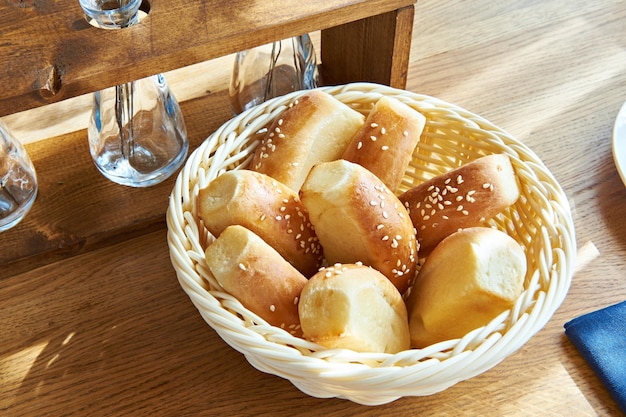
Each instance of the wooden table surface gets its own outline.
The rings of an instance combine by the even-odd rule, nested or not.
[[[36,164],[54,156],[57,169],[38,173],[45,190],[24,222],[0,237],[3,253],[19,243],[20,232],[42,221],[40,240],[58,238],[59,251],[31,267],[4,265],[0,279],[0,414],[11,416],[235,416],[282,415],[369,416],[387,415],[456,416],[608,416],[621,415],[616,403],[564,335],[563,324],[574,317],[626,299],[626,190],[612,160],[611,135],[615,116],[626,99],[626,2],[619,0],[588,1],[578,0],[470,0],[421,0],[417,2],[407,88],[452,102],[483,116],[522,140],[541,157],[570,197],[577,234],[578,263],[569,294],[550,322],[517,352],[487,372],[432,396],[404,398],[383,406],[367,407],[343,400],[309,398],[285,380],[256,371],[241,355],[228,347],[202,319],[180,287],[170,264],[164,220],[140,224],[114,239],[71,240],[82,232],[66,227],[63,237],[56,236],[54,218],[91,218],[93,231],[103,230],[118,216],[132,221],[148,205],[164,215],[172,180],[148,190],[130,190],[105,181],[90,164],[85,128],[89,102],[84,96],[2,118],[25,143]],[[225,93],[231,56],[165,74],[182,103],[194,147],[229,116]],[[101,188],[78,200],[74,197],[89,182]],[[61,146],[75,157],[69,161],[49,153]]]

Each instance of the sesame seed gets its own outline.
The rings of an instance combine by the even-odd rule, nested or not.
[[[382,241],[386,241],[389,240],[389,236],[385,235],[384,237],[383,235]]]
[[[269,308],[270,308],[270,311],[275,312],[276,308],[275,305],[271,304]]]
[[[281,133],[277,136],[282,139],[286,137],[285,136],[283,133]]]
[[[276,217],[275,215],[275,219],[278,221],[281,221],[282,220],[282,216],[278,215]]]
[[[238,266],[240,270],[245,271],[246,271],[247,268],[246,267],[243,263],[239,263]]]
[[[279,126],[282,126],[283,122],[283,119],[282,118],[278,120],[277,123]]]
[[[491,187],[491,184],[489,183],[484,183],[482,186],[483,189],[487,189]]]
[[[279,212],[284,212],[286,211],[286,207],[285,206],[281,206],[279,210],[281,211]]]
[[[358,150],[362,148],[363,145],[361,141],[359,141],[357,145],[357,148]]]
[[[370,136],[370,138],[372,141],[376,141],[377,140],[376,136],[372,136],[374,135]]]
[[[385,151],[389,149],[389,148],[390,147],[385,145],[381,147],[381,150]]]
[[[467,210],[463,210],[462,213],[462,214],[467,215],[469,215],[469,212]]]
[[[378,124],[374,122],[370,124],[371,129],[372,128],[374,128],[378,127]]]
[[[381,134],[384,134],[382,135],[386,134],[386,130],[385,127],[382,127],[381,130]]]
[[[458,175],[457,178],[457,184],[462,184],[464,181],[461,175]]]
[[[379,203],[373,200],[371,201],[370,202],[370,206],[377,206],[378,204]]]
[[[265,220],[266,216],[267,215],[263,214],[260,216],[260,220],[263,221]]]
[[[280,127],[276,127],[275,130],[276,133],[280,133],[281,132]]]
[[[405,130],[403,133],[403,137],[404,135],[405,137],[409,135],[409,132]]]
[[[299,299],[299,297],[297,296],[295,297],[294,298],[293,303],[296,304],[298,303]]]
[[[382,224],[378,224],[376,228],[378,230],[380,230],[384,228],[384,225]]]

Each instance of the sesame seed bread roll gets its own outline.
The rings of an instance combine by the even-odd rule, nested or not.
[[[362,165],[376,175],[393,191],[397,190],[412,157],[413,152],[418,143],[426,122],[425,116],[395,98],[384,96],[377,101],[360,130],[355,135],[343,155],[342,159]]]
[[[322,250],[306,211],[296,192],[267,175],[247,170],[228,171],[211,181],[206,188],[200,190],[198,197],[198,214],[208,231],[218,237],[227,226],[238,224],[245,227],[255,233],[276,250],[289,262],[305,276],[310,276],[317,272],[323,259]]]
[[[328,264],[361,262],[378,270],[394,284],[401,293],[407,290],[415,274],[418,250],[415,231],[407,212],[398,199],[379,178],[362,166],[343,160],[317,164],[311,171],[300,192],[302,202],[306,208],[324,251]]]
[[[364,121],[364,116],[325,92],[318,90],[311,90],[301,96],[274,121],[264,138],[257,147],[249,168],[271,176],[294,190],[298,191],[312,166],[318,163],[339,159],[352,138]]]
[[[299,309],[300,321],[305,338],[328,348],[342,348],[362,352],[396,353],[409,348],[409,333],[406,306],[400,294],[390,281],[376,270],[359,264],[345,265],[338,264],[322,270],[312,277],[305,285],[300,296]]]
[[[407,191],[399,196],[409,213],[417,232],[420,245],[420,255],[426,255],[432,251],[437,244],[450,234],[460,229],[480,225],[517,201],[520,193],[515,173],[508,156],[504,154],[494,154],[477,159],[460,167],[438,176]]]
[[[431,253],[420,270],[407,299],[411,340],[411,346],[420,348],[445,340],[460,338],[469,332],[487,324],[505,310],[512,308],[522,291],[527,264],[523,249],[515,240],[503,232],[488,227],[474,227],[455,232],[441,242]]]
[[[242,305],[276,327],[280,327],[297,336],[302,337],[298,311],[298,299],[307,279],[289,263],[275,250],[254,233],[241,226],[234,225],[226,228],[220,235],[205,251],[206,262],[215,278],[225,291],[239,300]]]

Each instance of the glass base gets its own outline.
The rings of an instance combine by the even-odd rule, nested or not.
[[[118,184],[138,188],[152,186],[162,182],[168,178],[178,170],[183,164],[186,158],[188,151],[188,145],[185,141],[184,147],[170,163],[156,170],[144,173],[139,171],[132,166],[127,159],[122,158],[112,161],[108,161],[102,157],[94,159],[95,165],[104,177]]]
[[[37,196],[37,188],[34,188],[30,197],[19,205],[14,211],[8,211],[0,210],[0,232],[8,230],[17,225],[26,215],[30,210]],[[5,201],[3,194],[0,194],[0,209],[12,207],[13,201]]]

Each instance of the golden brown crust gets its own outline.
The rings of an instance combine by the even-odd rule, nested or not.
[[[342,265],[338,264],[322,270],[309,280],[303,289],[300,297],[299,312],[304,336],[309,340],[329,348],[343,348],[363,352],[373,352],[396,353],[409,348],[409,334],[406,307],[399,292],[388,279],[374,269],[361,265]]]
[[[363,124],[364,116],[325,92],[318,90],[311,90],[301,96],[274,121],[263,140],[257,147],[249,169],[271,176],[297,192],[312,166],[319,162],[330,161],[340,158],[349,142],[355,133]]]
[[[217,281],[225,291],[239,300],[242,305],[274,326],[282,328],[296,336],[302,336],[298,312],[298,299],[307,279],[290,264],[275,250],[252,232],[241,226],[228,226],[207,249],[205,253],[207,264]]]
[[[405,206],[417,231],[421,255],[427,255],[446,237],[459,229],[481,225],[487,220],[516,202],[519,196],[519,189],[514,171],[508,156],[504,154],[494,154],[477,159],[467,164],[436,177],[401,194],[399,198]]]
[[[278,252],[297,269],[306,276],[310,276],[316,272],[321,265],[323,258],[322,250],[306,211],[296,192],[278,181],[263,174],[247,170],[236,170],[226,172],[209,183],[207,187],[199,191],[198,200],[198,214],[208,231],[218,237],[227,226],[237,224],[245,227],[258,235]]]
[[[409,286],[414,276],[418,251],[415,231],[406,211],[396,196],[383,184],[381,180],[362,166],[343,160],[317,164],[311,171],[300,192],[301,199],[308,212],[329,264],[361,262],[376,269],[386,276],[403,293]]]
[[[343,159],[362,165],[376,175],[393,191],[397,190],[411,159],[414,150],[419,140],[425,125],[425,116],[395,98],[383,96],[377,102],[367,117],[365,122],[353,138],[343,155]]]
[[[523,250],[515,240],[503,232],[488,227],[472,227],[453,233],[441,242],[430,254],[421,268],[407,298],[412,347],[421,348],[440,341],[459,338],[471,331],[487,324],[498,315],[513,306],[522,291],[527,265]]]

